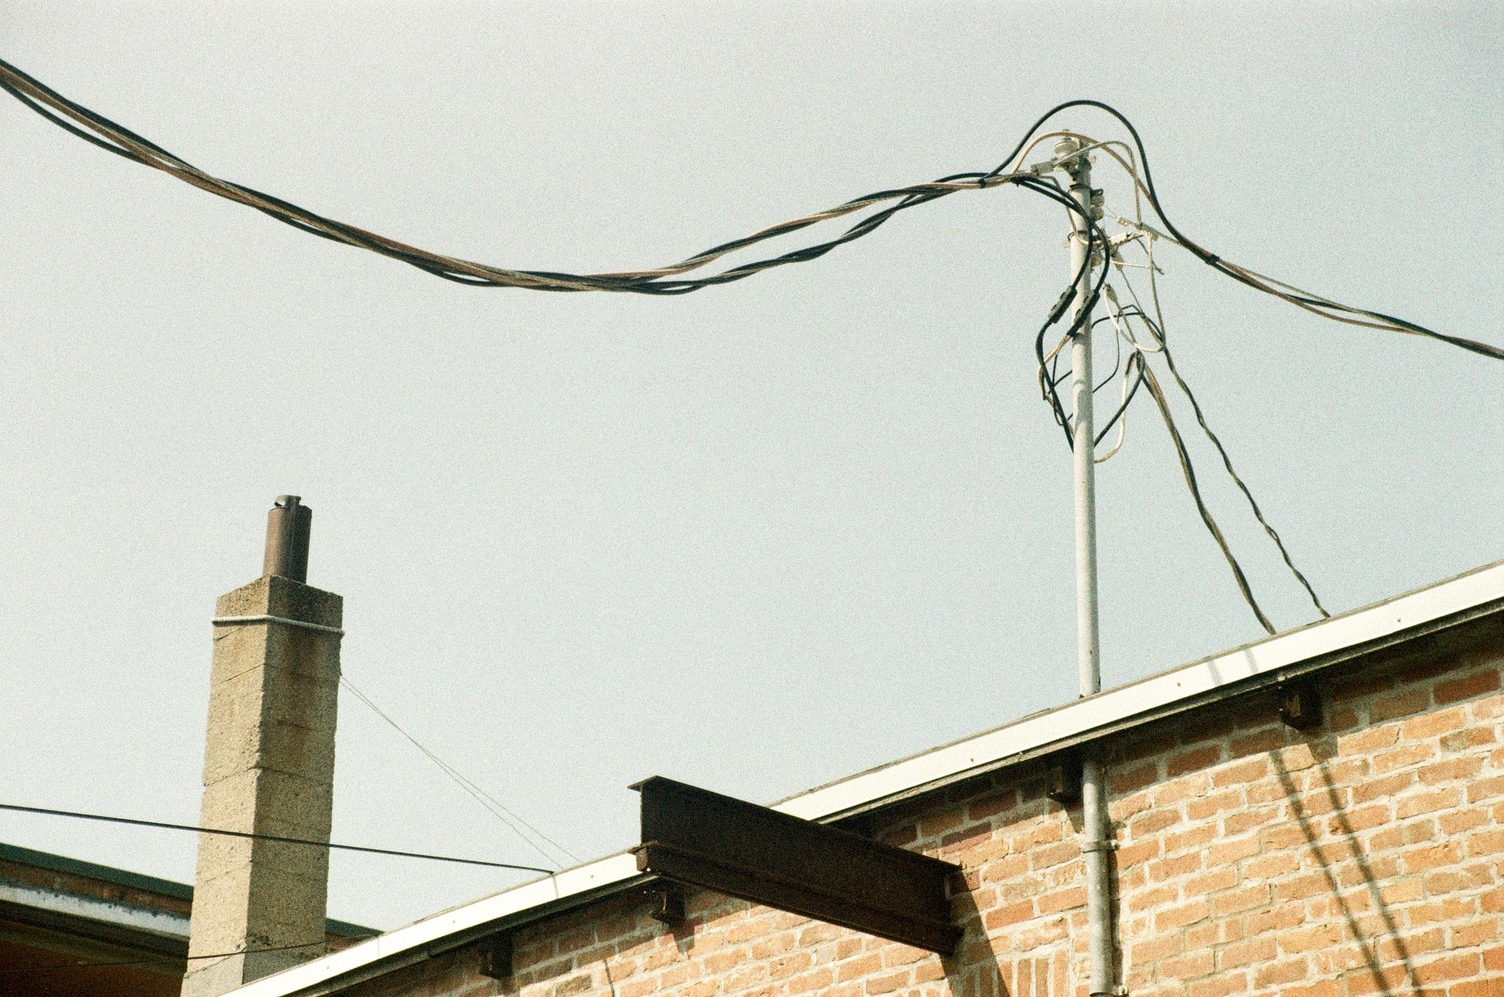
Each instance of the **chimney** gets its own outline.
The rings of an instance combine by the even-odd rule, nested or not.
[[[306,585],[311,512],[296,496],[279,496],[269,515],[263,577],[218,598],[216,611],[201,820],[204,827],[328,842],[330,830],[343,597]],[[215,997],[256,979],[324,954],[328,867],[328,849],[270,841],[201,834],[191,919],[188,967],[182,990],[183,997]]]

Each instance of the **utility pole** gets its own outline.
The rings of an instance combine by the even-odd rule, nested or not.
[[[1081,150],[1079,140],[1066,136],[1053,149],[1071,180],[1070,195],[1082,212],[1071,212],[1070,262],[1072,275],[1078,275],[1071,318],[1080,322],[1071,344],[1072,436],[1073,446],[1079,688],[1082,698],[1100,692],[1100,659],[1094,468],[1095,443],[1090,302],[1093,269],[1089,254],[1091,220],[1101,217],[1100,207],[1094,203],[1089,158]],[[1088,746],[1082,761],[1083,851],[1085,860],[1091,997],[1109,997],[1113,992],[1113,950],[1107,855],[1110,844],[1104,771],[1094,749]]]

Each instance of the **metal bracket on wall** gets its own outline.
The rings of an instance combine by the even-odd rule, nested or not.
[[[1323,720],[1321,699],[1315,682],[1308,679],[1278,684],[1277,689],[1280,720],[1288,726],[1301,731],[1307,731],[1319,727]]]
[[[1046,773],[1046,796],[1063,806],[1067,806],[1080,803],[1082,782],[1082,761],[1079,752],[1070,751],[1052,758]]]
[[[670,926],[678,926],[686,921],[686,901],[684,889],[675,882],[663,880],[652,884],[648,888],[648,894],[651,902],[650,915],[656,920]]]
[[[481,949],[480,975],[497,980],[507,980],[513,973],[513,939],[509,933],[499,933],[485,940]]]

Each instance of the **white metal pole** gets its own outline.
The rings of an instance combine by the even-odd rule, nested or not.
[[[1070,194],[1086,217],[1072,213],[1071,272],[1078,275],[1072,319],[1080,318],[1080,326],[1071,343],[1075,528],[1077,591],[1078,671],[1081,697],[1100,692],[1100,661],[1094,462],[1095,440],[1092,389],[1091,315],[1088,309],[1092,286],[1092,268],[1088,259],[1089,229],[1094,207],[1088,156],[1082,154],[1062,164],[1072,180]],[[1108,825],[1103,767],[1089,747],[1082,762],[1083,848],[1086,870],[1090,995],[1106,997],[1112,993],[1114,957],[1109,900]],[[1076,139],[1066,138],[1055,146],[1056,157],[1067,156],[1081,148]]]

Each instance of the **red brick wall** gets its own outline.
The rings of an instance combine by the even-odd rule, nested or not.
[[[1504,696],[1499,689],[1504,637],[1492,624],[1465,640],[1429,640],[1403,656],[1351,665],[1322,679],[1328,723],[1304,735],[1278,723],[1273,693],[1255,693],[1160,724],[1106,746],[1112,773],[1111,813],[1119,848],[1114,856],[1123,981],[1134,996],[1258,994],[1328,997],[1381,993],[1504,997]],[[542,997],[1085,997],[1085,921],[1079,809],[1063,809],[1044,795],[1043,768],[1036,765],[1003,773],[869,819],[862,831],[963,865],[954,887],[955,916],[968,933],[952,959],[707,893],[691,897],[689,922],[672,931],[650,918],[642,898],[622,896],[520,931],[515,937],[515,974],[503,983],[480,976],[477,948],[459,950],[349,990],[360,997],[454,997],[497,994]]]

